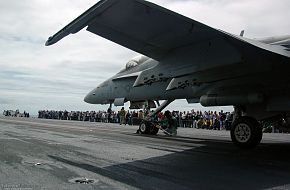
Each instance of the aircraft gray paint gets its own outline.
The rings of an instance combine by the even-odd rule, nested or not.
[[[190,88],[173,90],[171,91],[166,89],[169,84],[170,80],[166,80],[161,82],[152,83],[151,85],[145,85],[134,87],[135,82],[137,77],[142,71],[153,68],[159,64],[158,62],[150,58],[143,56],[138,56],[129,61],[126,65],[124,69],[114,76],[104,82],[97,87],[93,90],[85,97],[85,101],[89,103],[96,104],[106,104],[114,102],[116,106],[120,106],[124,104],[125,101],[131,101],[135,102],[147,100],[159,100],[191,98],[195,97],[198,98],[204,93],[203,86],[198,86]],[[198,91],[202,91],[199,94]]]
[[[290,67],[290,35],[273,37],[261,39],[250,39],[243,37],[244,31],[239,36],[215,29],[152,3],[140,0],[102,0],[89,9],[54,35],[47,40],[46,45],[52,45],[66,36],[77,32],[87,26],[87,30],[144,55],[131,60],[126,64],[126,68],[104,82],[88,94],[84,100],[89,103],[96,104],[114,103],[119,106],[130,100],[132,104],[148,100],[167,100],[165,104],[160,106],[159,111],[175,99],[187,99],[189,103],[200,103],[204,106],[219,106],[234,105],[236,119],[231,131],[233,142],[242,147],[253,147],[260,142],[262,135],[260,131],[261,127],[257,121],[283,113],[288,113],[290,109],[290,77],[289,73]]]

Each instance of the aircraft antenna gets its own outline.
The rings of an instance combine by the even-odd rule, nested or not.
[[[246,31],[243,30],[240,32],[240,36],[243,37],[244,36],[244,32]]]

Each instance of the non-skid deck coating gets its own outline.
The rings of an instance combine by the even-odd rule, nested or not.
[[[228,131],[212,131],[200,129],[184,128],[178,128],[178,137],[168,137],[161,133],[156,136],[150,136],[135,134],[138,126],[121,126],[117,124],[96,123],[84,122],[0,117],[0,189],[9,190],[22,189],[26,190],[57,189],[63,189],[67,190],[78,189],[182,189],[290,189],[290,134],[265,134],[262,143],[254,150],[240,150],[231,143]],[[79,184],[81,178],[93,183]]]

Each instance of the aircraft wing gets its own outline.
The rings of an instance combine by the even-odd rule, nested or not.
[[[159,61],[173,52],[182,48],[214,39],[220,39],[230,44],[238,44],[239,48],[256,48],[263,51],[280,55],[290,57],[289,51],[285,50],[280,46],[269,45],[245,38],[237,36],[218,30],[159,6],[149,2],[141,0],[101,0],[54,35],[47,40],[46,45],[51,45],[57,42],[69,34],[73,34],[86,27],[87,30],[137,52]]]

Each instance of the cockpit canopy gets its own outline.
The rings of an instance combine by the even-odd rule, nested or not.
[[[126,64],[125,69],[126,70],[127,70],[138,65],[138,63],[134,61],[131,60]]]
[[[132,68],[137,66],[138,65],[143,63],[149,59],[150,58],[142,55],[138,55],[140,56],[137,56],[131,59],[131,60],[126,63],[125,68],[120,71],[121,72],[127,71],[128,70]]]

